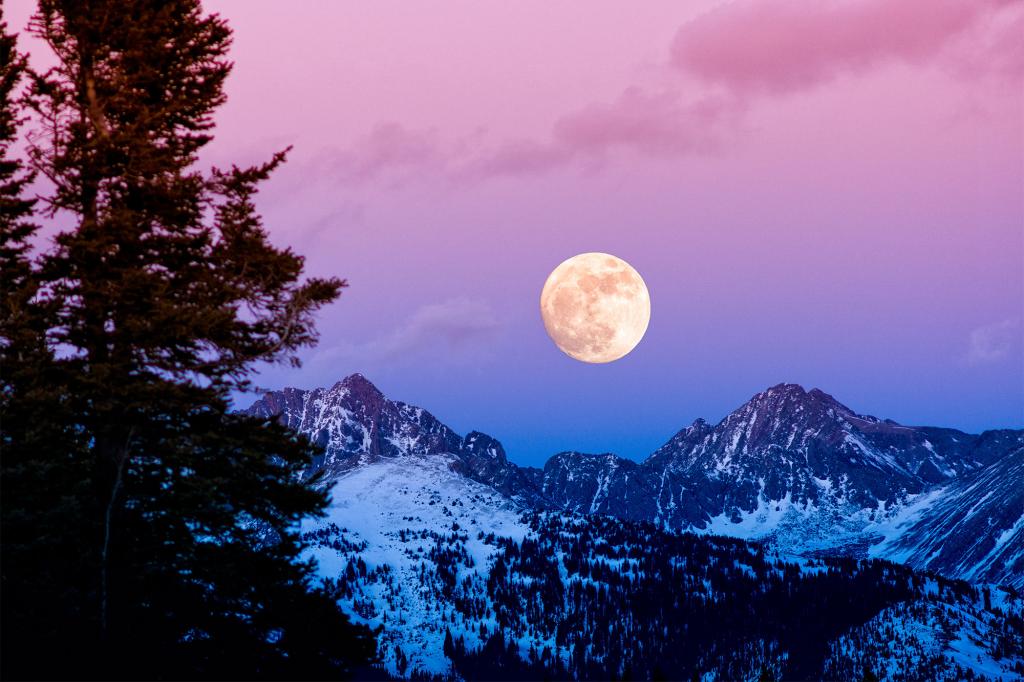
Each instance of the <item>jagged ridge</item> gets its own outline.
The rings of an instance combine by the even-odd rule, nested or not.
[[[323,446],[326,453],[310,472],[325,470],[324,486],[355,466],[388,458],[449,454],[448,466],[454,471],[493,488],[528,508],[608,515],[666,526],[750,538],[770,538],[789,551],[887,556],[954,576],[1024,585],[1024,525],[1018,512],[1024,480],[1020,465],[1024,431],[990,431],[976,436],[952,429],[907,426],[856,413],[818,389],[807,391],[795,384],[780,384],[760,393],[714,426],[697,419],[640,464],[611,454],[558,453],[541,470],[513,464],[497,439],[475,431],[462,438],[424,409],[390,400],[358,373],[327,389],[270,391],[246,411],[251,415],[277,419]],[[1007,488],[1000,514],[981,516],[971,501],[988,490],[987,481],[1000,481]],[[944,521],[952,509],[960,510],[960,523]],[[951,536],[969,533],[970,542],[946,542]]]

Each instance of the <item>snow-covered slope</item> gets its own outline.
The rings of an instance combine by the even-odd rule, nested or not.
[[[1018,680],[1024,678],[1024,656],[1018,647],[1021,639],[1019,620],[1008,622],[1006,609],[1020,610],[1020,599],[1009,600],[1005,591],[989,589],[987,598],[946,593],[943,599],[921,599],[900,603],[885,609],[865,624],[854,628],[832,643],[824,671],[827,679],[866,679],[869,672],[882,682],[914,682],[921,680],[956,682],[972,677],[999,680]],[[925,587],[933,594],[940,589],[934,582]]]
[[[371,462],[414,455],[451,454],[458,458],[453,467],[470,478],[484,482],[509,495],[535,503],[539,492],[541,471],[511,464],[499,441],[475,431],[463,438],[422,408],[386,398],[373,384],[360,374],[352,374],[327,389],[304,390],[291,388],[266,393],[244,412],[252,416],[273,418],[307,436],[310,440],[324,448],[324,455],[309,469],[308,476],[322,471],[326,483],[354,467]]]
[[[920,499],[904,512],[902,519],[885,528],[885,522],[879,524],[879,529],[888,539],[871,549],[870,553],[925,569],[974,581],[1009,585],[1024,590],[1024,448],[1018,448],[981,470],[958,479]]]
[[[688,679],[698,670],[704,680],[755,679],[767,672],[775,677],[861,678],[865,664],[888,679],[961,679],[969,670],[983,679],[1011,679],[1024,657],[1024,632],[1019,630],[1020,599],[1002,591],[982,592],[965,584],[918,576],[909,569],[845,559],[807,560],[771,553],[740,541],[661,530],[651,525],[599,516],[525,511],[520,503],[459,473],[460,459],[443,453],[376,460],[338,474],[330,489],[332,502],[324,518],[303,522],[302,532],[322,577],[334,583],[341,605],[355,620],[376,629],[386,672],[399,677],[431,675],[461,679],[584,679],[657,674]]]
[[[914,574],[910,569],[844,557],[880,556],[970,579],[1019,585],[1022,538],[1022,452],[1019,432],[991,432],[980,437],[943,430],[909,428],[855,415],[824,394],[791,386],[774,387],[715,426],[698,421],[641,464],[607,454],[560,453],[539,471],[510,463],[500,443],[481,432],[461,437],[423,409],[387,399],[364,378],[356,374],[324,390],[271,392],[248,410],[254,416],[279,419],[324,446],[326,455],[312,467],[333,500],[325,517],[304,522],[302,532],[322,577],[333,582],[342,606],[354,619],[378,630],[382,659],[389,675],[464,678],[577,678],[701,674],[707,680],[794,676],[860,677],[868,670],[889,680],[932,678],[1012,679],[1024,673],[1024,629],[1019,598],[986,585],[983,589]]]
[[[373,463],[417,456],[446,455],[451,471],[489,487],[532,509],[606,515],[670,528],[770,541],[785,552],[888,557],[956,577],[1021,585],[1024,581],[1024,523],[1021,511],[1024,467],[1018,466],[1024,431],[1002,430],[973,435],[950,429],[905,426],[852,411],[821,390],[806,391],[796,384],[780,384],[758,394],[714,426],[700,419],[683,429],[641,464],[612,454],[558,453],[541,470],[513,464],[498,441],[477,431],[461,437],[424,409],[389,399],[358,373],[327,389],[270,391],[247,411],[251,415],[278,419],[325,447],[325,455],[309,472],[324,470],[326,485],[353,469]]]
[[[655,522],[675,528],[769,541],[785,552],[885,557],[969,580],[1024,585],[1024,448],[1024,431],[990,431],[977,436],[950,429],[906,426],[854,412],[823,391],[782,383],[758,394],[714,426],[698,419],[640,464],[609,454],[593,456],[573,452],[556,454],[544,467],[544,498],[559,508]]]
[[[452,455],[439,454],[379,460],[338,475],[331,488],[331,503],[325,518],[304,522],[302,530],[323,577],[335,579],[349,571],[352,577],[345,585],[355,587],[341,601],[354,619],[375,628],[383,626],[380,642],[386,665],[393,675],[415,670],[436,674],[447,673],[451,667],[442,650],[447,627],[464,634],[471,643],[477,643],[480,622],[493,622],[483,618],[469,622],[453,608],[455,593],[466,599],[482,593],[488,567],[495,548],[484,541],[491,534],[522,541],[528,530],[520,520],[521,507],[496,491],[456,473],[460,461]],[[446,596],[444,585],[453,591]]]

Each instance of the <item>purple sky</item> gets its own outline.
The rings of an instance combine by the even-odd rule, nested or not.
[[[300,369],[269,367],[259,381],[266,387],[327,385],[352,372],[361,371],[391,397],[424,406],[458,431],[480,429],[500,439],[516,462],[537,463],[558,450],[612,451],[640,459],[699,415],[714,421],[772,383],[790,381],[821,388],[859,411],[908,423],[952,426],[971,431],[1024,425],[1024,46],[1024,2],[1013,0],[845,0],[808,4],[800,0],[717,2],[561,2],[261,2],[236,0],[205,3],[228,18],[235,30],[235,69],[207,163],[254,162],[294,143],[290,162],[266,187],[259,202],[274,239],[307,254],[311,272],[347,277],[352,287],[320,317],[322,340]],[[547,273],[565,258],[586,251],[606,251],[626,259],[645,277],[653,300],[650,331],[633,353],[610,365],[584,365],[561,354],[546,337],[537,307]],[[31,4],[12,0],[6,14],[13,29],[22,29]]]

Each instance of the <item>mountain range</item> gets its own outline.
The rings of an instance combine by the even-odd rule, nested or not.
[[[824,392],[786,383],[768,388],[714,425],[697,419],[640,463],[611,454],[557,453],[541,469],[513,464],[498,440],[477,431],[462,437],[424,409],[389,399],[358,373],[325,389],[268,391],[245,412],[256,418],[277,420],[323,447],[323,454],[303,475],[329,491],[332,501],[326,517],[302,523],[309,552],[353,619],[377,629],[385,677],[453,679],[793,679],[871,677],[882,679],[1018,679],[1024,674],[1024,430],[997,430],[974,435],[951,429],[906,426],[854,412]]]
[[[1024,587],[1024,430],[994,430],[975,435],[948,428],[903,426],[891,420],[858,414],[822,391],[783,383],[759,393],[713,426],[700,418],[677,433],[641,463],[611,454],[563,452],[551,456],[542,469],[513,464],[498,440],[474,430],[463,438],[424,409],[388,399],[364,376],[355,373],[327,389],[302,390],[291,388],[267,393],[247,410],[249,415],[275,418],[324,447],[324,456],[308,471],[329,482],[361,464],[413,455],[450,454],[453,471],[490,487],[529,509],[595,514],[651,523],[666,528],[769,541],[789,552],[889,558],[951,577]]]

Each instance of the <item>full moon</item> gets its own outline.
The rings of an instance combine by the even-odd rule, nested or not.
[[[540,308],[546,331],[559,349],[574,359],[590,363],[608,363],[627,355],[643,338],[650,320],[650,298],[648,290],[639,273],[624,260],[606,253],[583,253],[560,263],[548,277],[541,293]]]

